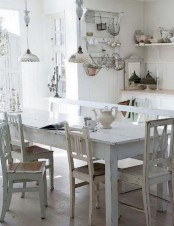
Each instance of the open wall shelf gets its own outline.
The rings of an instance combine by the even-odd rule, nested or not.
[[[156,46],[174,46],[174,43],[153,43],[149,44],[139,43],[140,44],[136,44],[134,45],[140,47],[153,46],[151,47]]]

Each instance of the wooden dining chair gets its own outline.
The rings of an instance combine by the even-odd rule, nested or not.
[[[144,207],[141,211],[145,212],[147,226],[152,226],[151,220],[150,199],[150,186],[161,183],[165,183],[168,182],[169,193],[170,197],[171,209],[171,213],[173,225],[174,225],[174,142],[173,144],[174,138],[174,118],[165,119],[153,120],[146,122],[145,133],[144,157],[143,161],[143,165],[123,169],[119,169],[120,174],[119,177],[119,181],[132,184],[137,185],[142,187],[143,201]],[[170,131],[170,137],[169,134],[169,129]],[[133,207],[134,209],[137,207]],[[127,206],[131,207],[130,205]]]
[[[46,180],[45,165],[45,161],[35,162],[33,162],[13,163],[11,153],[10,136],[7,124],[5,123],[0,123],[0,153],[2,170],[3,182],[2,208],[0,217],[0,221],[4,221],[5,216],[7,211],[9,208],[11,201],[13,191],[14,192],[38,192],[39,194],[40,199],[41,217],[43,220],[45,217],[45,206],[47,206],[47,191]],[[31,181],[35,181],[39,184],[38,185],[37,187],[35,182],[33,187],[33,183],[29,183],[31,184],[27,188],[13,187],[14,183],[33,182]]]
[[[8,124],[10,133],[12,133],[12,131],[10,128],[12,125],[14,129],[15,127],[15,133],[14,135],[17,139],[20,146],[21,147],[13,148],[12,155],[13,159],[17,159],[22,162],[25,161],[30,162],[34,161],[38,161],[40,159],[44,159],[48,160],[48,164],[46,164],[46,169],[49,169],[50,185],[50,189],[53,190],[54,188],[54,166],[53,155],[53,151],[39,146],[37,145],[26,146],[25,142],[23,129],[22,119],[20,114],[9,114],[5,113],[5,117],[4,115],[5,120]],[[11,141],[12,144],[14,144],[14,141]],[[24,196],[24,195],[25,194],[21,195]]]
[[[15,139],[12,139],[11,142],[14,147],[19,147],[20,145],[20,144],[19,140]],[[5,120],[5,113],[0,111],[0,122],[1,122]],[[24,144],[25,146],[29,146],[30,144],[30,142],[28,140],[24,140]]]
[[[99,190],[99,184],[105,182],[105,165],[101,163],[93,163],[93,156],[91,143],[90,139],[89,128],[85,127],[81,129],[72,127],[69,127],[68,123],[65,124],[65,130],[67,142],[68,157],[69,163],[70,188],[70,215],[73,219],[74,215],[75,195],[75,189],[85,185],[89,185],[89,215],[88,224],[92,226],[93,220],[93,211],[96,203],[97,208],[99,204],[99,194],[101,190]],[[86,164],[82,166],[76,166],[76,160],[80,160]],[[83,182],[77,183],[75,179],[78,179]]]

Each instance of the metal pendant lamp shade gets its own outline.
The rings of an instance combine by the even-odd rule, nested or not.
[[[38,57],[34,54],[33,55],[29,49],[27,49],[26,53],[23,54],[19,59],[20,62],[39,62],[40,61]]]
[[[86,53],[83,53],[81,45],[81,43],[79,47],[78,46],[78,51],[74,54],[71,55],[69,59],[69,62],[74,63],[91,63],[92,61],[91,57]],[[83,0],[76,0],[77,7],[76,8],[76,12],[79,22],[79,42],[81,39],[81,18],[83,14],[82,3],[83,5]]]
[[[40,61],[38,57],[35,54],[31,53],[30,49],[29,48],[28,32],[28,27],[30,20],[29,13],[31,12],[27,10],[27,4],[25,0],[25,7],[26,9],[24,11],[24,20],[26,25],[27,31],[27,50],[20,58],[19,56],[19,61],[22,62],[38,62]]]
[[[72,57],[69,58],[69,62],[76,63],[88,63],[92,62],[92,61],[89,55],[84,53],[83,54],[82,48],[83,47],[79,46],[77,53],[76,53],[70,56]]]

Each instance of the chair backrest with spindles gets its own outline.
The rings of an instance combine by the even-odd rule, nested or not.
[[[88,165],[89,174],[92,178],[94,174],[93,159],[92,157],[93,155],[91,148],[91,144],[89,132],[89,128],[88,127],[84,127],[80,129],[78,128],[70,127],[67,122],[65,125],[65,130],[67,142],[68,155],[69,163],[72,172],[74,170],[75,166],[74,160],[76,159],[84,161],[88,164]]]
[[[11,134],[12,131],[10,130],[10,126],[13,126],[15,129],[15,133],[14,135],[17,140],[18,140],[21,151],[22,157],[22,161],[26,161],[25,145],[24,140],[23,128],[22,119],[20,114],[11,114],[5,113],[4,116],[4,118],[6,122],[9,126],[9,130]]]

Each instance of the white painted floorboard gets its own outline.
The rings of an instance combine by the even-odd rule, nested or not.
[[[24,199],[20,198],[20,193],[13,194],[11,203],[10,210],[7,214],[4,223],[0,223],[0,226],[87,226],[88,218],[88,204],[89,200],[88,195],[88,187],[79,188],[76,193],[76,201],[75,216],[74,220],[69,218],[69,188],[68,165],[66,151],[61,150],[57,150],[54,152],[55,166],[55,189],[51,192],[48,188],[48,206],[46,209],[46,219],[41,221],[40,214],[39,198],[37,193],[26,193],[26,197]],[[145,226],[145,218],[144,214],[128,208],[121,206],[121,214],[122,216],[119,225],[122,226]],[[170,207],[168,212],[161,213],[156,211],[157,199],[153,196],[151,197],[152,211],[152,218],[154,226],[171,226]],[[101,203],[101,208],[95,211],[95,226],[105,226],[105,214],[104,191],[103,193]],[[122,195],[123,199],[139,206],[141,206],[142,202],[141,190],[133,191],[133,192]],[[0,177],[0,203],[2,200],[2,177]]]

